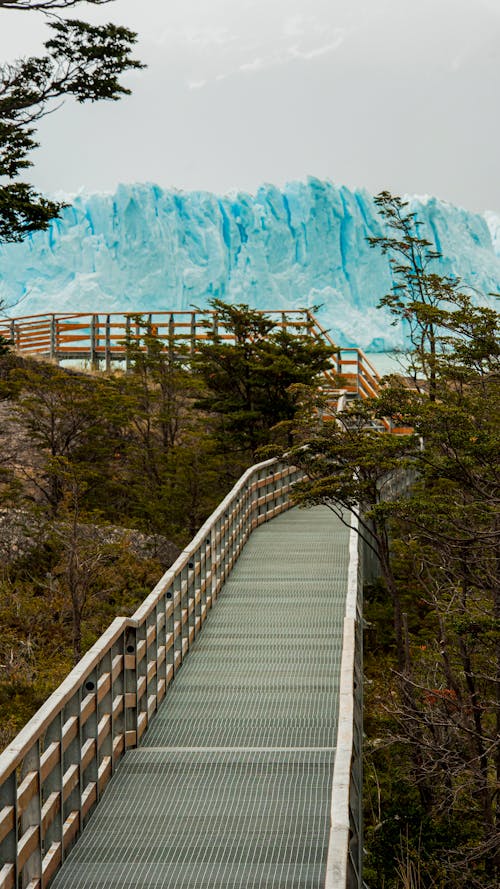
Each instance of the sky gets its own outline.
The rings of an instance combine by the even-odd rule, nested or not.
[[[95,21],[116,21],[140,33],[136,55],[149,66],[145,71],[132,72],[124,78],[134,94],[118,102],[82,106],[70,101],[40,123],[40,147],[33,155],[32,183],[45,192],[112,191],[119,182],[155,182],[165,187],[225,192],[236,189],[253,192],[264,182],[277,184],[313,176],[375,193],[385,189],[401,194],[431,194],[472,210],[500,209],[500,113],[500,0],[140,0],[119,0],[98,10],[81,5],[73,15]],[[0,11],[0,58],[6,60],[40,51],[47,30],[41,14]]]

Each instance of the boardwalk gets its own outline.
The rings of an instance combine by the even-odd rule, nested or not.
[[[226,889],[315,889],[324,886],[336,735],[337,701],[348,566],[348,532],[327,508],[318,507],[311,511],[291,510],[257,529],[246,545],[215,606],[138,749],[128,751],[85,830],[54,881],[53,889]]]

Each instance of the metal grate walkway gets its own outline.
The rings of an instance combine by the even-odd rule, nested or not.
[[[56,889],[304,889],[318,889],[324,885],[337,712],[337,700],[348,565],[348,531],[325,506],[306,511],[294,509],[254,531],[139,749],[127,752],[102,800],[52,885]]]

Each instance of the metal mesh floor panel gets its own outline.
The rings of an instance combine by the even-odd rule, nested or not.
[[[251,537],[138,750],[128,751],[84,832],[54,882],[54,889],[258,889],[317,889],[324,884],[337,712],[337,701],[348,564],[348,532],[329,510],[320,507],[306,511],[292,510],[258,529]]]

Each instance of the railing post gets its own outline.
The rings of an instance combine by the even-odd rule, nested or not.
[[[22,885],[23,889],[33,880],[42,880],[42,840],[41,827],[42,815],[40,761],[40,740],[39,738],[24,758],[21,773],[21,779],[26,777],[31,772],[35,772],[37,776],[37,788],[30,801],[21,813],[21,833],[25,834],[31,828],[35,828],[38,835],[36,847],[27,860],[22,870]]]
[[[125,693],[125,727],[125,749],[138,746],[138,711],[139,703],[137,693],[137,687],[136,632],[135,627],[129,626],[126,631],[124,649],[125,649],[124,660],[125,679],[124,683]]]
[[[50,356],[53,361],[57,361],[57,335],[56,326],[57,324],[55,315],[50,315]]]
[[[61,710],[46,731],[44,745],[46,750],[53,743],[59,745],[59,756],[57,765],[51,770],[44,783],[42,800],[44,804],[56,795],[60,798],[54,801],[55,813],[45,833],[44,844],[45,854],[52,844],[58,844],[60,851],[60,860],[62,861],[64,856],[63,813],[63,778],[64,774],[63,759],[63,714]]]
[[[99,779],[99,746],[98,731],[100,711],[97,692],[98,684],[98,673],[97,668],[88,676],[82,690],[82,699],[93,698],[93,709],[82,727],[81,734],[82,750],[86,749],[87,745],[95,745],[92,756],[87,764],[82,763],[81,788],[83,793],[88,783],[95,783],[95,803],[99,801],[100,794]],[[85,819],[82,812],[82,822],[79,830],[83,829]]]
[[[106,372],[110,372],[111,368],[111,329],[110,316],[109,313],[106,317],[105,332],[105,366]]]
[[[62,858],[67,853],[78,831],[82,829],[82,788],[83,776],[81,766],[82,734],[81,715],[81,704],[82,690],[81,685],[66,704],[63,711],[63,748],[67,748],[63,751],[63,797],[62,801],[63,835],[63,843]]]
[[[169,354],[172,360],[174,355],[175,345],[175,326],[174,317],[172,313],[169,318],[168,331],[168,348]]]
[[[125,332],[126,352],[125,360],[126,368],[126,374],[130,371],[131,366],[130,357],[131,335],[131,320],[129,315],[127,315],[125,324],[126,334]]]
[[[191,315],[190,334],[190,351],[191,355],[194,355],[196,347],[196,313],[192,311]]]
[[[93,370],[99,370],[99,360],[97,350],[99,340],[98,321],[100,317],[94,314],[91,316],[90,339],[90,356],[91,366]]]
[[[8,777],[0,786],[0,811],[7,809],[11,810],[11,828],[0,843],[0,876],[5,876],[4,871],[9,868],[11,869],[12,879],[12,885],[17,889],[18,885],[18,826],[17,785],[16,769],[15,768]]]

